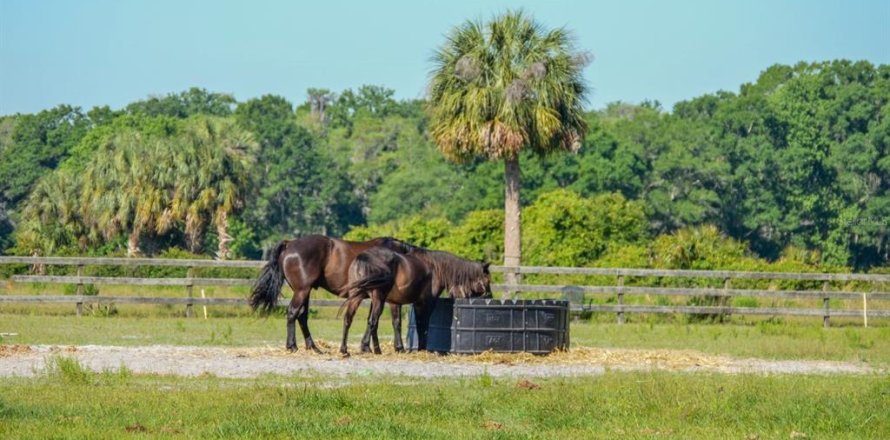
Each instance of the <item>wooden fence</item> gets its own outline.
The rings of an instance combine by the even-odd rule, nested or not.
[[[831,317],[861,317],[867,327],[868,318],[890,317],[890,309],[869,307],[869,301],[890,301],[890,293],[879,289],[882,283],[890,283],[890,275],[835,273],[789,273],[685,270],[542,267],[512,267],[492,266],[491,271],[524,275],[570,275],[615,277],[617,285],[603,286],[544,284],[491,285],[493,290],[505,293],[509,297],[526,293],[545,293],[569,299],[575,312],[599,312],[616,313],[617,323],[624,323],[626,313],[674,313],[720,315],[734,314],[782,316],[822,316],[824,326],[829,326]],[[192,316],[192,305],[246,305],[245,298],[198,298],[193,295],[194,286],[248,286],[253,284],[254,278],[206,278],[194,276],[194,268],[263,268],[264,261],[227,261],[127,258],[31,257],[0,256],[0,264],[12,264],[77,266],[77,274],[72,276],[44,275],[13,275],[10,280],[16,283],[58,283],[78,286],[74,295],[0,295],[0,302],[61,303],[74,303],[80,316],[84,303],[145,304],[185,304],[187,316]],[[785,308],[675,305],[625,305],[625,295],[656,295],[729,298],[738,296],[786,299],[821,299],[822,308]],[[84,266],[162,266],[187,268],[186,278],[149,278],[85,276]],[[84,295],[84,286],[89,284],[144,286],[182,286],[185,290],[183,297],[155,297]],[[723,288],[626,286],[624,281],[632,277],[662,278],[709,279],[722,280]],[[821,282],[821,290],[732,289],[732,280],[788,280]],[[867,282],[871,287],[868,292],[858,291],[831,290],[830,283],[853,282]],[[830,308],[830,299],[861,300],[861,309]],[[597,304],[583,301],[586,295],[616,295],[616,304]],[[313,300],[314,307],[340,305],[340,300]],[[280,304],[285,304],[288,298],[282,298]]]

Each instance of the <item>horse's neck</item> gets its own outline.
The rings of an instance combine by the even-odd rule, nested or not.
[[[442,251],[434,251],[429,253],[434,275],[434,282],[442,288],[450,290],[457,287],[461,287],[475,277],[474,269],[472,262],[452,254]]]

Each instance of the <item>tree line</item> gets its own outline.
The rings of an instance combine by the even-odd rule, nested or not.
[[[312,88],[299,106],[272,94],[238,103],[232,96],[198,89],[137,101],[119,110],[99,106],[88,111],[65,105],[37,113],[0,116],[0,245],[5,253],[52,255],[162,255],[182,250],[224,258],[260,258],[263,248],[280,239],[313,232],[358,238],[376,234],[396,235],[422,245],[444,248],[471,258],[503,260],[504,163],[473,157],[454,165],[436,150],[427,101],[393,99],[394,91],[376,85],[338,92]],[[890,262],[890,105],[890,66],[840,60],[771,66],[736,92],[721,91],[678,103],[668,112],[657,102],[619,103],[581,113],[585,130],[575,152],[554,154],[521,151],[524,264],[567,265],[609,265],[713,268],[794,260],[802,265],[864,270]]]

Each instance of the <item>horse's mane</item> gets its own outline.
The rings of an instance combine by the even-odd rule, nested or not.
[[[431,267],[434,277],[443,287],[447,288],[452,296],[459,297],[467,297],[480,280],[485,274],[484,265],[460,257],[445,251],[432,250],[413,245],[391,237],[384,237],[385,246],[397,252],[415,256]]]

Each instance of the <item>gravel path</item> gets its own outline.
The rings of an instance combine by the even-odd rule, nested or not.
[[[820,361],[774,361],[758,359],[741,359],[708,355],[690,351],[577,348],[567,353],[559,353],[549,356],[486,354],[475,356],[438,356],[430,354],[387,354],[380,356],[362,355],[344,359],[335,354],[319,355],[301,351],[294,354],[275,348],[239,348],[160,346],[125,347],[92,345],[63,347],[42,345],[28,346],[0,345],[0,377],[18,376],[29,377],[42,374],[48,359],[55,355],[76,358],[81,364],[93,370],[117,369],[124,365],[133,372],[193,376],[205,374],[231,378],[248,378],[266,374],[298,375],[306,373],[339,377],[393,375],[428,378],[441,377],[477,376],[486,373],[492,376],[533,377],[596,375],[609,370],[632,371],[668,371],[779,374],[888,374],[883,370],[877,370],[863,363]]]

